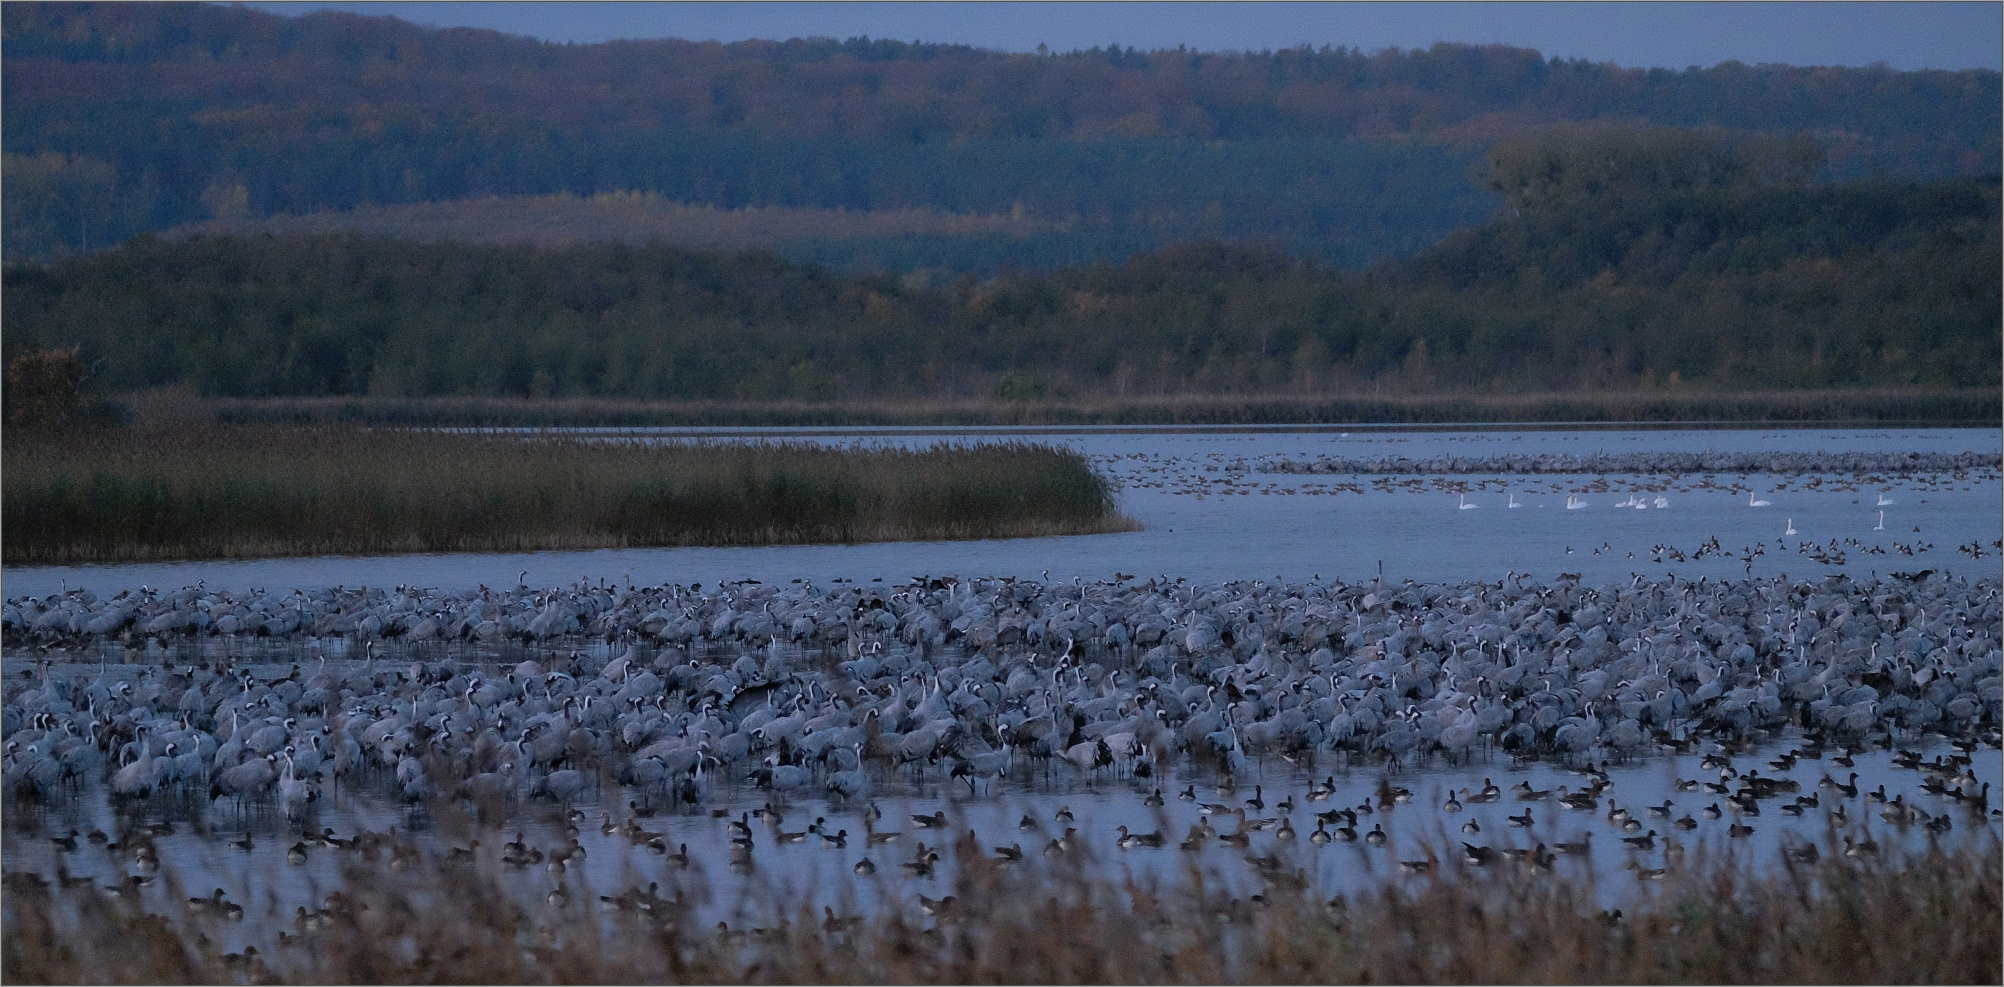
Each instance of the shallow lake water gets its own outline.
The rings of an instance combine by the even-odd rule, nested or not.
[[[845,801],[813,785],[783,796],[739,779],[712,778],[698,807],[677,807],[664,790],[603,783],[563,806],[548,800],[518,800],[505,824],[472,826],[400,804],[380,771],[358,784],[328,784],[304,821],[291,825],[271,804],[245,806],[200,795],[162,796],[140,804],[115,805],[101,785],[52,806],[9,805],[0,869],[89,878],[105,886],[146,871],[85,839],[65,853],[47,838],[173,821],[176,831],[154,838],[180,885],[157,881],[140,892],[156,908],[221,887],[247,910],[247,922],[217,927],[232,950],[290,928],[296,908],[317,909],[356,854],[314,847],[302,865],[286,862],[299,832],[404,832],[434,856],[480,839],[483,865],[499,871],[522,908],[537,915],[548,892],[562,885],[579,907],[656,881],[664,889],[704,887],[703,921],[759,926],[775,923],[774,903],[826,905],[845,913],[887,898],[915,910],[919,895],[938,898],[954,889],[953,841],[972,830],[983,850],[1018,845],[1034,864],[1068,827],[1112,877],[1169,878],[1192,864],[1213,872],[1214,885],[1244,897],[1263,887],[1244,859],[1272,854],[1329,895],[1422,876],[1407,874],[1401,862],[1432,859],[1453,869],[1466,844],[1498,850],[1587,842],[1589,853],[1557,857],[1556,872],[1593,879],[1603,908],[1655,891],[1637,872],[1673,866],[1678,856],[1733,854],[1757,870],[1783,866],[1783,850],[1816,842],[1827,854],[1843,836],[1897,848],[1988,846],[2003,832],[1990,794],[1982,807],[1921,790],[1922,774],[1895,765],[1890,750],[1860,751],[1849,768],[1833,763],[1841,748],[1781,768],[1770,762],[1803,744],[1789,731],[1705,765],[1712,743],[1681,755],[1649,745],[1630,757],[1600,761],[1609,783],[1593,810],[1568,809],[1557,797],[1590,783],[1583,766],[1564,759],[1522,759],[1480,748],[1460,762],[1437,757],[1394,764],[1324,750],[1305,759],[1260,756],[1228,784],[1218,771],[1185,758],[1144,779],[1109,766],[1085,775],[1066,762],[1019,757],[1007,778],[970,784],[946,776],[943,766],[874,772],[868,793]],[[550,850],[566,844],[571,809],[585,862],[554,878],[543,866],[509,869],[498,865],[499,845],[520,831],[526,844]],[[1685,788],[1721,778],[1721,769],[1795,783],[1798,790],[1758,802],[1759,814],[1747,814],[1722,795]],[[752,819],[757,847],[750,867],[733,866],[727,822],[768,806],[780,810],[777,824]],[[600,824],[630,819],[672,848],[687,844],[687,869]],[[1946,833],[1886,820],[1877,791],[1951,822]],[[1177,848],[1202,819],[1225,835],[1265,823],[1240,851],[1211,838],[1196,852]],[[1357,839],[1317,845],[1318,813],[1355,811]],[[1980,745],[1967,770],[1982,780],[2004,777],[2004,753]],[[455,645],[450,653],[499,673],[522,654],[494,655]],[[1898,745],[1929,759],[1958,753],[1937,736],[1917,736]],[[928,877],[904,871],[920,844],[941,849],[943,859]],[[1167,847],[1122,849],[1115,845],[1122,825],[1135,833],[1161,832]],[[270,653],[238,664],[257,676],[282,675],[291,659]],[[1627,831],[1609,818],[1616,805],[1630,811],[1642,828]],[[848,834],[846,847],[828,847],[809,829]],[[945,812],[946,829],[922,828],[912,817]],[[114,679],[136,677],[137,667],[110,665],[101,673]],[[1488,783],[1502,791],[1493,803],[1473,799]],[[781,843],[781,832],[810,833],[802,844]],[[853,870],[866,857],[878,867],[867,879]],[[1656,840],[1644,849],[1623,842],[1653,832]],[[1812,796],[1818,804],[1794,814],[1783,809]],[[1275,827],[1285,817],[1296,834],[1286,841]],[[1386,789],[1410,793],[1385,808]],[[1381,846],[1364,837],[1375,827],[1387,835]],[[873,825],[863,815],[873,803],[882,813]],[[1750,835],[1729,835],[1734,824],[1753,826]],[[869,832],[898,836],[873,846]],[[1849,797],[1825,780],[1857,787]]]
[[[1513,455],[1552,452],[1826,451],[1997,452],[1997,430],[1380,430],[777,429],[771,430],[624,430],[612,433],[643,441],[798,441],[869,445],[1032,440],[1076,447],[1117,483],[1121,506],[1144,530],[1116,535],[981,542],[412,556],[11,569],[4,573],[5,596],[44,595],[84,584],[103,596],[142,585],[288,588],[406,584],[464,589],[482,584],[548,586],[601,579],[646,584],[850,579],[898,582],[923,574],[1105,579],[1117,572],[1209,582],[1270,577],[1495,581],[1514,571],[1543,581],[1574,572],[1594,581],[1626,577],[1859,576],[1925,569],[1995,579],[2001,484],[1994,468],[1963,475],[1828,476],[1763,474],[1371,477],[1267,472],[1280,459]],[[1996,841],[1998,817],[1919,790],[1920,774],[1893,766],[1890,751],[1859,752],[1853,769],[1806,757],[1785,770],[1768,764],[1801,741],[1784,734],[1731,757],[1733,770],[1796,781],[1799,791],[1760,803],[1761,815],[1736,817],[1728,800],[1678,783],[1719,780],[1700,756],[1650,749],[1605,767],[1612,784],[1592,812],[1518,798],[1513,786],[1577,790],[1586,780],[1570,763],[1479,752],[1466,763],[1352,764],[1329,752],[1313,763],[1266,756],[1221,794],[1217,773],[1185,760],[1146,780],[1019,759],[1007,780],[973,790],[940,774],[878,773],[868,798],[841,802],[812,787],[786,801],[776,830],[759,823],[751,872],[731,869],[725,822],[776,798],[740,780],[717,780],[698,812],[653,814],[638,824],[688,853],[716,895],[706,913],[737,923],[763,924],[774,916],[740,908],[740,891],[789,886],[830,905],[948,893],[953,884],[950,854],[930,878],[903,872],[918,843],[948,845],[971,828],[984,848],[1017,844],[1033,858],[1066,829],[1059,808],[1102,863],[1144,875],[1181,869],[1194,854],[1177,849],[1207,802],[1246,810],[1249,821],[1289,819],[1297,838],[1283,842],[1270,827],[1250,834],[1250,854],[1275,853],[1332,893],[1401,875],[1400,862],[1461,854],[1463,842],[1500,849],[1592,839],[1589,854],[1559,857],[1558,870],[1594,873],[1609,904],[1652,889],[1630,870],[1665,867],[1672,840],[1688,854],[1736,852],[1762,866],[1778,866],[1784,848],[1829,838],[1837,806],[1848,817],[1834,832],[1891,846],[1925,844],[1924,827],[1889,823],[1866,794],[1878,787],[1954,824],[1941,841]],[[296,907],[315,908],[337,882],[342,851],[313,848],[302,865],[288,865],[285,818],[268,807],[241,812],[227,800],[191,809],[160,799],[136,810],[138,822],[181,818],[180,829],[155,840],[194,896],[219,886],[260,920],[228,929],[231,948],[288,925]],[[522,804],[504,829],[465,831],[401,807],[382,785],[329,786],[307,824],[345,836],[397,826],[436,853],[480,839],[488,856],[516,830],[545,849],[564,842],[562,810],[547,802]],[[45,837],[122,829],[119,815],[100,786],[51,807],[9,805],[0,868],[54,875],[57,865],[106,885],[132,871],[130,861],[86,842],[64,854]],[[601,813],[624,822],[629,802],[667,802],[662,794],[610,786],[579,797],[585,864],[562,879],[579,898],[681,879],[666,859],[599,830]],[[1383,827],[1387,841],[1312,843],[1317,813],[1369,803],[1354,830]],[[1247,895],[1261,886],[1236,851],[1212,841],[1194,856]],[[1658,835],[1651,848],[1631,848],[1607,815],[1610,797]],[[538,908],[556,879],[537,866],[508,876],[525,907]],[[825,832],[849,831],[846,848],[776,843],[774,832],[802,832],[820,816]],[[1501,800],[1442,811],[1450,792],[1479,792],[1487,779],[1503,789]],[[1166,849],[1117,849],[1120,826],[1166,836]],[[2003,780],[1998,750],[1979,747],[1969,768],[1980,779]],[[896,841],[870,846],[862,813],[871,800],[883,810],[876,831],[902,833]],[[1860,795],[1848,798],[1818,782],[1856,771]],[[292,654],[259,654],[248,668],[281,675]],[[1927,758],[1954,752],[1938,737],[1904,742]],[[1381,784],[1410,789],[1411,803],[1379,808]],[[454,654],[476,664],[520,658],[464,647]],[[32,655],[10,648],[3,665],[9,683]],[[911,817],[941,810],[946,830],[916,829]],[[1208,816],[1221,834],[1238,828],[1236,813]],[[852,868],[866,856],[879,866],[875,878],[859,879]],[[1813,794],[1819,803],[1795,817],[1781,808]],[[148,903],[167,904],[164,880],[142,891]],[[1308,801],[1318,779],[1335,783],[1327,800]],[[252,850],[231,849],[225,840],[249,835]],[[1154,809],[1143,798],[1159,786],[1166,801]],[[1735,821],[1754,826],[1750,836],[1727,835]],[[1530,810],[1529,828],[1508,820]],[[1670,801],[1667,817],[1645,811]]]
[[[1697,578],[1909,571],[1996,572],[1996,564],[1957,551],[1973,541],[1995,559],[2001,489],[1994,468],[1959,478],[1939,475],[1848,477],[1761,474],[1354,477],[1260,472],[1263,462],[1336,457],[1734,451],[1999,452],[2000,432],[1980,429],[1793,430],[1246,430],[858,429],[607,430],[646,441],[782,441],[898,446],[1030,440],[1077,448],[1116,482],[1122,508],[1143,530],[1109,535],[960,542],[349,557],[9,569],[4,594],[42,596],[81,585],[101,594],[144,585],[294,589],[412,584],[456,591],[484,584],[548,586],[603,579],[643,584],[837,578],[895,581],[928,574],[1104,579],[1118,572],[1217,581],[1251,578],[1498,579],[1513,571],[1548,580],[1570,571],[1593,581],[1636,574]],[[1614,506],[1639,493],[1650,506],[1640,510]],[[1714,538],[1721,551],[1693,557]],[[1750,508],[1750,494],[1771,503]],[[1586,506],[1566,509],[1575,493]]]

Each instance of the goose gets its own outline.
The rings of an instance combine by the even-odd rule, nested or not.
[[[1364,834],[1364,838],[1366,842],[1374,846],[1384,846],[1388,838],[1382,829],[1380,824],[1374,824],[1373,829],[1368,833]]]
[[[1652,850],[1655,846],[1656,831],[1652,829],[1642,836],[1624,837],[1622,841],[1636,848],[1646,850]]]
[[[1695,829],[1698,824],[1696,820],[1687,813],[1678,819],[1673,823],[1678,829],[1687,830]]]
[[[1562,854],[1573,855],[1588,855],[1591,851],[1591,840],[1592,832],[1583,833],[1579,841],[1569,842],[1561,842],[1553,844],[1553,849]]]
[[[1478,822],[1474,819],[1470,819],[1464,823],[1461,829],[1462,833],[1471,835],[1479,833],[1481,829]]]
[[[1729,827],[1729,836],[1736,838],[1748,836],[1755,831],[1753,826],[1743,824],[1735,820]]]
[[[877,867],[869,858],[865,857],[857,862],[852,869],[855,874],[868,876],[875,873]]]
[[[823,847],[829,849],[837,849],[846,848],[846,829],[840,829],[837,834],[831,835],[824,833],[820,834]]]
[[[1163,806],[1165,802],[1160,788],[1156,788],[1151,794],[1144,799],[1144,806],[1153,808]]]
[[[1451,790],[1446,801],[1443,805],[1443,811],[1450,813],[1456,813],[1461,812],[1463,808],[1463,804],[1457,799]]]
[[[1195,801],[1197,797],[1194,791],[1194,784],[1191,784],[1184,790],[1178,794],[1177,798],[1182,801],[1190,802]]]
[[[1130,834],[1125,824],[1118,827],[1120,836],[1116,844],[1122,849],[1129,849],[1135,847],[1160,847],[1165,845],[1165,837],[1158,831],[1142,834]]]
[[[1534,822],[1532,810],[1528,808],[1521,816],[1513,815],[1505,816],[1511,826],[1521,828],[1529,828],[1533,826]]]
[[[1326,823],[1318,820],[1316,830],[1308,836],[1309,841],[1318,846],[1327,845],[1333,838],[1326,828]]]

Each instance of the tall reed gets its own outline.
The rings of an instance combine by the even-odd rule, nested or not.
[[[1880,860],[1827,855],[1819,864],[1755,867],[1747,859],[1696,854],[1661,883],[1640,884],[1620,870],[1622,916],[1605,913],[1593,874],[1444,863],[1427,876],[1388,875],[1336,899],[1278,868],[1259,893],[1233,896],[1223,868],[1246,873],[1236,854],[1216,849],[1150,880],[1074,854],[1004,868],[966,838],[948,850],[958,868],[945,888],[956,900],[927,918],[919,900],[930,882],[875,876],[869,907],[847,894],[836,907],[756,878],[709,880],[696,868],[658,874],[658,890],[595,888],[566,876],[567,903],[522,893],[485,850],[470,864],[429,858],[393,876],[380,856],[350,862],[315,931],[277,905],[245,924],[258,953],[225,954],[218,919],[183,906],[159,915],[93,887],[12,873],[6,882],[4,960],[11,982],[639,982],[1116,983],[1376,982],[1529,983],[1764,982],[1997,983],[2004,940],[1995,839],[1948,852],[1934,846]],[[748,901],[722,930],[701,908],[724,892]],[[598,898],[628,895],[648,908],[602,912]]]
[[[605,438],[327,427],[200,425],[66,434],[10,433],[4,452],[4,558],[7,565],[344,553],[533,550],[686,545],[753,545],[1014,537],[1128,530],[1133,525],[1116,511],[1111,486],[1075,451],[1022,443],[901,450],[838,449],[800,444],[657,444]]]

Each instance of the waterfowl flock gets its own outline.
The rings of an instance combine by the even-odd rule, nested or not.
[[[1446,584],[1252,581],[1207,585],[1163,578],[1060,582],[940,577],[890,584],[573,587],[455,594],[409,587],[272,594],[188,588],[99,599],[84,591],[5,603],[9,677],[1,719],[7,796],[51,801],[100,783],[125,800],[175,790],[271,804],[298,818],[330,779],[376,779],[408,801],[544,798],[566,804],[617,780],[672,806],[697,807],[717,782],[862,800],[886,776],[932,777],[990,796],[1031,768],[1063,763],[1081,780],[1153,776],[1188,759],[1226,776],[1243,775],[1254,758],[1339,753],[1358,765],[1488,753],[1620,757],[1706,738],[1738,740],[1791,724],[1830,748],[1928,731],[1963,739],[1995,731],[1999,721],[1999,580],[1921,575],[1869,581],[1631,579],[1592,587],[1573,580]]]

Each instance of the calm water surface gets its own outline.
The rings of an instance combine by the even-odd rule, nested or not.
[[[1972,574],[1997,571],[1994,563],[1956,552],[1956,546],[2000,538],[2000,487],[1993,470],[1980,477],[1844,478],[1781,475],[1424,477],[1385,478],[1259,473],[1261,462],[1286,458],[1706,451],[1999,451],[2000,432],[1980,429],[1791,430],[1369,431],[804,430],[618,430],[649,441],[795,441],[868,446],[1031,440],[1077,448],[1119,484],[1121,509],[1143,525],[1142,531],[1108,535],[970,542],[347,557],[107,566],[16,568],[5,572],[4,595],[43,595],[84,584],[100,594],[141,585],[289,588],[410,584],[453,590],[513,584],[521,571],[531,586],[630,578],[640,584],[836,578],[897,581],[924,574],[1103,579],[1117,571],[1207,581],[1279,576],[1286,579],[1387,577],[1437,581],[1499,579],[1512,570],[1546,580],[1571,571],[1592,580],[1669,572],[1688,578],[1745,576],[1753,549],[1752,575],[1801,577],[1933,569]],[[1652,505],[1642,510],[1614,506],[1638,492]],[[1723,552],[1692,558],[1699,546],[1715,538]],[[1588,506],[1566,510],[1570,494],[1578,494]],[[1750,493],[1771,504],[1749,508]]]

